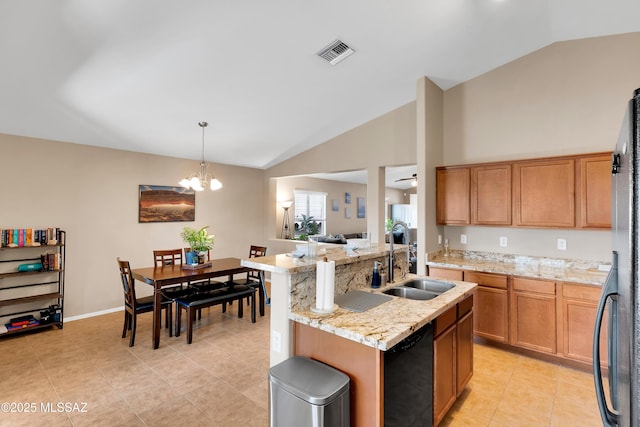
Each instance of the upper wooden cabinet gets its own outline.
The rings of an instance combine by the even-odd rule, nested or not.
[[[610,153],[589,154],[506,162],[500,162],[462,166],[436,167],[436,218],[438,224],[451,225],[482,225],[551,228],[607,229],[611,227],[611,192]]]
[[[577,221],[577,227],[582,228],[611,228],[611,154],[600,154],[579,158],[576,164],[576,184],[577,206],[578,213],[576,217]]]
[[[514,225],[518,226],[541,227],[575,227],[575,161],[571,159],[550,159],[515,163],[513,167]]]
[[[451,168],[436,168],[436,220],[438,224],[455,225],[466,225],[470,224],[470,210],[469,205],[470,183],[470,169],[466,167],[455,167]]]
[[[511,164],[493,164],[484,166],[478,166],[470,168],[471,180],[470,202],[471,206],[471,223],[481,225],[511,225],[512,221],[511,208]]]

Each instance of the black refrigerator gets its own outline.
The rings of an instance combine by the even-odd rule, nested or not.
[[[604,286],[598,307],[594,334],[593,355],[594,380],[601,417],[605,426],[640,426],[640,294],[639,290],[640,232],[640,89],[636,89],[627,106],[619,138],[612,156],[612,267]],[[608,362],[608,384],[603,379],[599,361],[600,354],[607,350]],[[599,345],[604,316],[607,320],[607,349],[601,349]]]

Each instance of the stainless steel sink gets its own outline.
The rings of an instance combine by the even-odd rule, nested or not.
[[[438,296],[438,293],[431,292],[419,289],[408,287],[399,286],[387,290],[383,292],[384,294],[396,296],[403,298],[417,300],[429,300],[434,298]]]
[[[413,279],[409,281],[401,284],[402,286],[424,290],[432,292],[439,294],[443,293],[451,289],[455,286],[453,283],[435,280],[429,279],[417,278],[419,279]]]
[[[429,279],[416,278],[403,283],[399,286],[389,289],[383,292],[384,294],[396,296],[403,298],[417,300],[430,300],[451,289],[456,285],[452,283]]]

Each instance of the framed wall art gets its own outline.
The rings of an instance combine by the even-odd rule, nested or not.
[[[333,211],[337,212],[339,209],[339,204],[338,199],[332,199],[332,211]]]
[[[357,217],[360,218],[365,218],[366,206],[365,198],[363,197],[358,197],[357,200]]]
[[[195,221],[195,191],[191,189],[186,189],[182,187],[147,185],[139,185],[139,223],[160,222],[180,222]]]
[[[351,202],[351,194],[348,192],[346,192],[345,195],[345,204],[350,204]]]

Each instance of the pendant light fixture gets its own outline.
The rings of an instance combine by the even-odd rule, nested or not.
[[[206,173],[207,164],[204,157],[204,132],[209,123],[206,122],[199,122],[198,124],[202,129],[202,158],[199,171],[190,175],[189,177],[183,179],[178,183],[183,187],[188,189],[190,188],[196,191],[203,191],[207,186],[213,191],[222,188],[222,183],[214,177]]]

